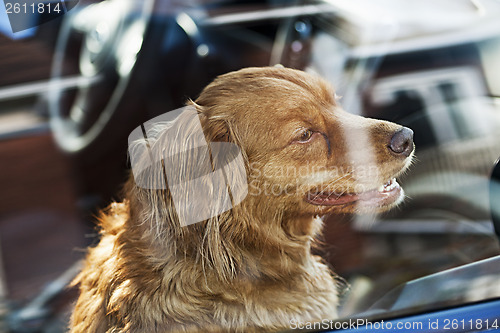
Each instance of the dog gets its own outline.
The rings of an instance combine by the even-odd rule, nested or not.
[[[340,280],[318,256],[313,255],[311,251],[322,228],[322,216],[332,213],[360,213],[385,211],[399,204],[404,199],[404,192],[395,179],[411,165],[414,149],[412,130],[390,122],[366,118],[343,111],[331,85],[320,77],[298,70],[274,67],[242,69],[219,76],[203,90],[197,99],[188,103],[195,111],[207,142],[233,143],[240,148],[248,188],[243,200],[228,210],[197,223],[182,225],[176,212],[171,192],[163,186],[138,186],[138,178],[132,175],[124,187],[124,202],[111,204],[99,217],[101,236],[99,244],[89,250],[83,270],[75,281],[81,290],[70,322],[71,332],[256,332],[288,329],[291,322],[312,322],[336,318]],[[147,143],[153,153],[161,155],[167,140],[161,135],[172,123],[158,125]],[[193,118],[185,119],[181,116],[172,121],[185,129],[178,139],[185,144],[189,139]],[[181,179],[186,166],[197,166],[186,157],[184,169],[175,171]],[[165,181],[151,174],[148,178],[152,185]],[[164,164],[151,172],[165,172]]]

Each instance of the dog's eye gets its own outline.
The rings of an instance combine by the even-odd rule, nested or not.
[[[312,136],[315,133],[311,130],[304,130],[298,140],[300,142],[305,142],[309,141]]]

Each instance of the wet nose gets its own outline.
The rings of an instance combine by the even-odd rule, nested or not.
[[[413,150],[414,146],[413,141],[413,131],[407,127],[403,127],[394,133],[392,137],[389,145],[389,149],[394,153],[407,157],[410,155]]]

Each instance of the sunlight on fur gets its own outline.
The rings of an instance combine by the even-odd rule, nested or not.
[[[243,69],[220,76],[204,89],[196,100],[187,103],[197,113],[195,118],[179,114],[165,122],[158,118],[147,126],[147,139],[132,140],[129,151],[134,172],[123,189],[124,202],[111,204],[99,217],[100,243],[89,250],[85,267],[74,283],[79,284],[80,294],[72,316],[71,332],[256,332],[289,329],[291,322],[311,322],[336,318],[341,281],[321,258],[310,253],[323,226],[321,217],[330,213],[356,213],[385,211],[397,205],[405,194],[395,179],[411,162],[414,150],[411,130],[389,122],[359,117],[342,110],[329,83],[320,78],[301,71],[276,67]],[[224,168],[224,187],[205,182],[207,197],[200,196],[186,183]],[[229,143],[238,147],[238,153],[218,160],[217,143]],[[202,221],[187,225],[184,214],[209,212]],[[242,169],[228,166],[239,155]],[[181,197],[186,207],[180,209],[175,203]],[[203,141],[211,148],[209,152],[197,144]],[[230,193],[228,201],[221,200]]]

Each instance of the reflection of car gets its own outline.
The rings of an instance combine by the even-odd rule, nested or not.
[[[500,39],[498,18],[499,4],[493,1],[462,1],[422,2],[402,7],[394,2],[334,1],[286,5],[280,2],[249,2],[243,5],[236,2],[208,1],[190,6],[166,1],[110,0],[88,6],[80,5],[66,15],[59,37],[53,69],[53,79],[44,98],[48,100],[56,139],[61,147],[75,158],[82,201],[92,206],[96,201],[87,199],[98,193],[107,201],[124,177],[126,137],[138,124],[182,105],[187,98],[195,98],[201,88],[218,74],[247,66],[261,66],[278,63],[319,73],[335,83],[345,110],[397,122],[414,129],[418,160],[402,182],[409,199],[402,207],[382,217],[355,217],[352,225],[338,222],[346,217],[329,217],[325,238],[333,254],[329,259],[337,272],[346,278],[352,289],[345,294],[341,312],[344,318],[366,318],[377,323],[391,319],[402,322],[420,322],[425,326],[407,331],[441,331],[430,326],[437,320],[442,331],[479,331],[494,327],[500,294],[494,283],[499,280],[498,258],[475,262],[499,253],[490,218],[488,179],[500,149],[496,133],[500,127],[498,69]],[[465,264],[463,268],[447,270]]]
[[[381,330],[388,332],[399,332],[403,331],[416,332],[497,332],[500,327],[500,319],[498,313],[500,290],[497,282],[500,277],[499,262],[499,256],[427,276],[416,280],[410,281],[396,288],[372,305],[369,309],[354,316],[335,321],[325,320],[320,323],[305,323],[293,322],[293,328],[318,329],[327,330],[332,329],[350,332],[370,332]],[[486,302],[485,299],[494,299]]]

